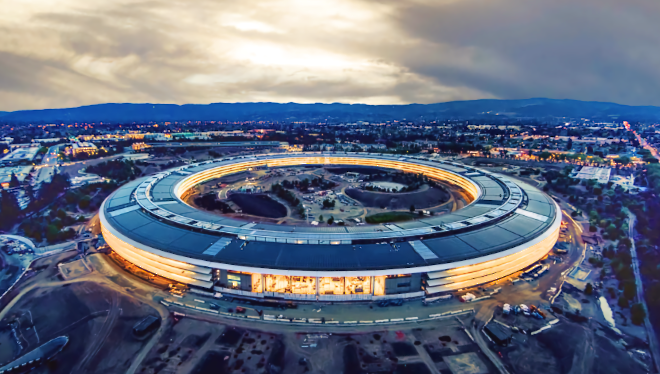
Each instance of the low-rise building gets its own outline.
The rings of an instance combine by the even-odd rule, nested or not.
[[[82,153],[85,153],[89,155],[95,155],[98,151],[96,145],[90,142],[77,142],[66,148],[65,152],[74,156],[76,156]]]
[[[0,185],[4,188],[8,188],[10,183],[12,174],[16,175],[17,179],[18,179],[19,183],[22,183],[28,175],[32,169],[32,166],[17,166],[13,167],[8,167],[0,168]]]
[[[20,163],[26,163],[32,162],[41,147],[33,147],[21,147],[13,148],[12,146],[12,151],[7,154],[0,160],[0,164],[9,166],[10,165],[16,165]]]
[[[574,178],[588,180],[592,179],[596,180],[601,184],[607,184],[610,178],[611,168],[603,168],[587,166],[584,166],[575,174],[570,175]]]

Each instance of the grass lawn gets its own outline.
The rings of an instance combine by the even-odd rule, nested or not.
[[[396,222],[407,221],[411,220],[417,216],[417,215],[406,212],[387,212],[383,213],[380,213],[372,215],[366,217],[365,220],[368,223],[376,224],[381,223]]]

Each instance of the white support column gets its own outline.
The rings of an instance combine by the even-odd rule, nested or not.
[[[371,294],[373,298],[375,291],[375,277],[373,276],[369,277],[371,278]]]

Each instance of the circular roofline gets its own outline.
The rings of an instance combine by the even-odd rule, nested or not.
[[[397,241],[441,235],[454,231],[464,231],[499,220],[515,212],[523,202],[522,190],[512,181],[505,177],[460,164],[436,160],[404,156],[356,153],[300,152],[302,153],[270,154],[224,158],[178,167],[149,177],[140,183],[133,193],[136,202],[144,211],[160,220],[171,224],[218,235],[230,235],[242,240],[294,244],[351,244],[384,241]],[[448,222],[445,215],[415,220],[415,228],[400,227],[395,224],[382,226],[388,230],[376,231],[359,230],[343,233],[331,233],[310,226],[295,232],[297,226],[290,225],[291,231],[282,231],[282,225],[270,225],[236,220],[232,223],[217,223],[188,217],[170,210],[167,205],[154,199],[152,191],[164,178],[180,177],[170,190],[172,201],[184,204],[181,198],[182,194],[193,186],[206,181],[261,166],[276,167],[297,166],[301,165],[349,165],[379,167],[419,173],[459,186],[474,197],[470,205],[479,204],[483,213],[469,217],[456,217],[456,221]],[[489,195],[489,190],[494,190],[494,195]]]
[[[478,256],[462,260],[423,266],[395,266],[388,268],[380,269],[340,270],[318,270],[288,269],[264,266],[257,266],[242,265],[206,260],[177,254],[158,249],[132,239],[123,234],[109,222],[102,208],[99,213],[101,225],[105,239],[115,251],[128,251],[138,256],[131,261],[139,266],[143,265],[134,260],[150,258],[159,262],[201,273],[210,273],[211,269],[220,269],[252,273],[295,276],[330,277],[363,276],[382,276],[413,273],[427,273],[443,271],[450,271],[458,275],[495,267],[509,266],[509,264],[517,264],[519,268],[523,268],[537,261],[549,251],[557,240],[562,219],[561,211],[557,203],[553,201],[555,208],[552,220],[547,228],[540,234],[525,242],[504,250],[482,256]],[[511,273],[508,269],[501,273]]]

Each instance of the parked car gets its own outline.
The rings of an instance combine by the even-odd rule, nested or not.
[[[511,310],[511,308],[509,304],[504,304],[503,307],[503,314],[506,315],[510,314]]]
[[[520,304],[520,308],[522,312],[525,316],[529,316],[530,315],[530,311],[528,307],[524,304]]]

